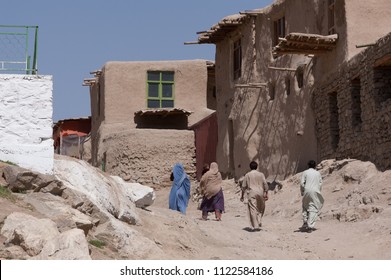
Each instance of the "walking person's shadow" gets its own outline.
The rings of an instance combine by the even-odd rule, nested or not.
[[[316,230],[316,228],[312,228],[311,230],[307,229],[309,228],[307,227],[303,225],[304,226],[299,227],[296,231],[295,229],[294,232],[306,233],[310,233]]]
[[[258,229],[254,229],[250,227],[246,227],[242,229],[248,232],[257,232],[263,230],[259,228]]]

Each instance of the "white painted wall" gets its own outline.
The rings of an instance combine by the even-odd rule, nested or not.
[[[46,174],[53,174],[54,153],[52,135],[52,115],[53,111],[52,102],[52,95],[53,87],[52,76],[21,75],[13,74],[0,74],[0,160],[12,162],[22,167]]]

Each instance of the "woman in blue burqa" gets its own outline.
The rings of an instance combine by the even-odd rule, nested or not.
[[[171,176],[171,180],[173,181],[171,189],[169,196],[169,209],[179,211],[183,214],[186,214],[186,210],[190,196],[190,180],[183,167],[182,163],[176,163],[173,168]]]

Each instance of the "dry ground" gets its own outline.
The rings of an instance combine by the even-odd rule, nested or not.
[[[343,176],[329,177],[324,180],[323,194],[325,198],[325,203],[320,220],[316,224],[317,230],[311,233],[300,232],[301,220],[301,199],[297,182],[297,177],[284,182],[282,190],[270,193],[261,231],[253,232],[249,230],[246,204],[239,201],[240,195],[239,190],[233,180],[224,181],[224,191],[226,211],[223,215],[221,222],[215,221],[214,215],[210,214],[208,222],[200,220],[201,213],[197,208],[197,203],[191,200],[186,215],[168,209],[168,199],[169,187],[157,190],[155,203],[145,210],[138,209],[143,225],[133,227],[155,243],[161,250],[162,254],[148,256],[148,259],[182,259],[186,260],[231,259],[301,260],[306,259],[319,260],[358,259],[368,260],[375,259],[391,259],[391,187],[388,172],[382,184],[369,185],[365,183],[350,182],[349,176],[345,176],[346,182],[339,182]],[[0,197],[0,224],[11,212],[18,211],[34,214],[33,209],[21,201],[14,202]],[[99,249],[91,246],[91,255],[93,259],[121,259],[112,248]],[[4,248],[4,238],[0,235],[0,253]],[[367,173],[364,167],[363,173]]]
[[[332,196],[325,193],[326,202],[323,217],[316,225],[317,230],[311,233],[302,232],[298,230],[302,224],[301,217],[299,189],[285,189],[277,193],[271,193],[268,201],[261,231],[257,232],[250,232],[246,209],[246,205],[239,200],[240,194],[233,181],[226,181],[224,191],[226,202],[226,211],[221,222],[215,221],[214,215],[210,214],[208,222],[200,220],[201,212],[196,209],[197,204],[191,200],[186,217],[166,209],[168,190],[160,190],[157,194],[157,200],[148,213],[144,213],[143,217],[146,222],[143,227],[145,234],[151,236],[167,254],[168,258],[191,259],[320,259],[324,260],[333,259],[391,259],[391,206],[384,207],[381,213],[375,213],[369,218],[361,221],[351,222],[340,222],[328,212],[335,206]]]

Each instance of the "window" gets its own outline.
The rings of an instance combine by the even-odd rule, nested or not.
[[[147,76],[147,108],[174,108],[174,72],[148,71]]]
[[[273,82],[269,84],[269,100],[274,100],[275,98],[275,91],[276,91],[275,87],[275,83]]]
[[[335,28],[335,0],[328,0],[328,35],[334,34],[336,33]]]
[[[234,80],[235,80],[241,77],[241,72],[242,56],[241,45],[241,41],[240,39],[234,42],[233,51],[233,74]]]
[[[329,94],[329,108],[330,134],[331,144],[333,151],[336,151],[338,147],[340,138],[339,127],[339,116],[338,107],[337,92],[333,92]]]
[[[380,65],[379,67],[375,67],[374,70],[373,80],[374,90],[374,95],[376,103],[376,105],[380,108],[384,103],[389,102],[390,99],[391,101],[391,68],[389,67],[384,66]]]
[[[285,81],[285,91],[287,96],[289,96],[291,92],[291,84],[290,77],[288,76],[286,76]]]
[[[296,77],[298,88],[302,88],[304,84],[304,67],[305,66],[301,65],[296,69]]]
[[[101,112],[100,113],[101,109],[101,87],[99,82],[97,85],[97,113],[98,117],[100,116]]]
[[[352,114],[352,125],[353,129],[360,130],[361,130],[361,126],[362,122],[361,113],[362,112],[361,107],[361,99],[360,95],[361,91],[361,83],[360,78],[356,78],[352,80],[351,81],[351,106]]]
[[[278,19],[279,20],[274,21],[274,34],[273,45],[276,46],[279,42],[279,38],[283,38],[286,36],[285,25],[285,18],[284,16]]]

